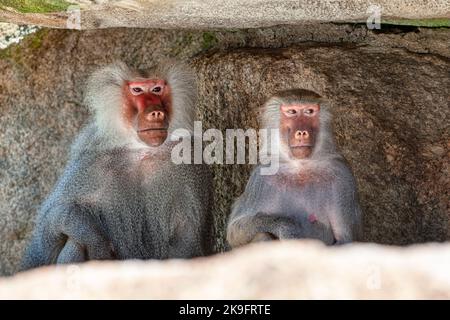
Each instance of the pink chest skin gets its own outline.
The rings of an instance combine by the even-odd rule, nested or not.
[[[317,222],[317,216],[314,214],[309,214],[308,216],[308,220],[310,223],[314,223]]]

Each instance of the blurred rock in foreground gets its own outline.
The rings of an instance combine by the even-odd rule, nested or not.
[[[329,248],[313,241],[292,241],[283,243],[277,242],[252,245],[230,253],[187,261],[178,260],[160,261],[93,262],[78,266],[52,267],[43,268],[0,280],[0,299],[191,299],[367,299],[450,299],[450,244],[415,245],[407,248],[391,247],[372,244],[359,244]]]

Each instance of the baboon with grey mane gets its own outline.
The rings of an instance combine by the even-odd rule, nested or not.
[[[93,114],[91,121],[82,131],[72,146],[68,165],[38,214],[35,229],[23,259],[22,270],[50,264],[75,263],[90,260],[117,259],[148,259],[187,258],[206,255],[212,252],[212,181],[208,168],[202,165],[174,164],[171,160],[171,150],[176,142],[175,129],[182,128],[192,132],[195,112],[196,92],[195,76],[185,66],[175,63],[165,63],[149,70],[134,70],[119,62],[108,66],[94,73],[88,83],[85,101]]]

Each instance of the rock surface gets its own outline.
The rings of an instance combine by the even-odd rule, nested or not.
[[[419,55],[403,49],[389,49],[348,45],[328,45],[305,44],[284,49],[250,49],[200,56],[194,62],[200,78],[200,91],[203,97],[200,103],[205,127],[221,128],[258,128],[257,122],[259,107],[274,92],[295,87],[308,88],[330,99],[335,119],[335,133],[338,144],[357,177],[365,222],[364,240],[393,244],[404,244],[427,241],[443,241],[449,237],[450,161],[450,109],[449,101],[450,93],[449,60],[434,55]],[[216,197],[219,215],[226,218],[229,209],[229,203],[244,190],[241,182],[247,180],[247,172],[228,166],[222,166],[216,173]]]
[[[15,271],[39,205],[50,191],[65,163],[70,142],[87,117],[87,112],[81,101],[86,77],[94,69],[118,59],[137,67],[148,66],[168,57],[188,60],[198,73],[200,97],[198,115],[204,122],[203,128],[257,128],[256,117],[257,109],[274,90],[297,86],[316,90],[329,98],[332,103],[338,144],[353,168],[359,185],[361,201],[365,216],[365,241],[393,244],[406,244],[428,241],[443,241],[449,239],[450,159],[449,107],[450,33],[449,29],[394,28],[373,32],[363,26],[341,25],[307,25],[299,27],[284,27],[216,32],[204,31],[165,31],[149,29],[117,29],[84,31],[42,30],[28,37],[21,43],[0,52],[0,188],[0,274],[10,274]],[[216,208],[214,214],[219,232],[217,250],[225,249],[223,237],[224,225],[233,199],[244,189],[250,167],[241,165],[215,167]]]
[[[384,21],[410,19],[410,24],[449,25],[450,11],[450,3],[446,0],[421,1],[385,0],[375,1],[379,9],[373,9],[373,0],[347,0],[343,1],[329,0],[322,1],[300,0],[219,0],[213,1],[191,0],[156,0],[152,1],[134,0],[107,0],[97,1],[75,0],[65,1],[59,0],[56,6],[35,5],[33,8],[10,1],[6,1],[0,14],[0,20],[20,24],[32,24],[49,27],[93,29],[113,27],[168,28],[246,28],[265,27],[279,25],[296,25],[307,22],[365,22],[372,15],[380,10],[381,17]],[[80,24],[74,27],[74,22],[79,20]],[[421,21],[421,19],[435,19],[430,21]]]
[[[284,243],[276,242],[252,245],[232,252],[208,258],[201,258],[189,261],[177,260],[164,261],[92,262],[86,264],[61,267],[47,267],[0,280],[0,299],[450,299],[450,245],[435,244],[415,246],[406,249],[368,244],[357,244],[348,246],[328,248],[314,241],[293,241]]]

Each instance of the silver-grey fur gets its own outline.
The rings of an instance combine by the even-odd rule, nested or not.
[[[157,76],[165,79],[171,88],[174,114],[169,127],[169,134],[179,127],[192,131],[193,125],[196,88],[193,74],[185,67],[178,64],[165,64],[156,70],[142,71],[129,69],[125,64],[118,62],[95,72],[88,82],[86,101],[94,116],[82,131],[72,147],[69,162],[53,191],[44,203],[38,214],[35,229],[22,263],[23,270],[49,264],[80,262],[93,259],[150,259],[185,258],[206,255],[212,252],[212,181],[208,167],[201,165],[174,165],[169,156],[174,143],[168,138],[160,147],[150,147],[141,142],[132,128],[123,125],[124,121],[121,117],[122,97],[122,86],[124,81]]]
[[[268,100],[263,109],[261,120],[262,128],[280,128],[280,105],[297,103],[314,102],[320,104],[319,123],[319,132],[316,144],[310,157],[303,159],[290,158],[286,145],[279,141],[280,165],[278,172],[274,175],[260,175],[261,164],[254,169],[244,192],[234,204],[227,228],[227,240],[233,248],[250,242],[275,239],[306,238],[318,239],[329,245],[336,243],[340,244],[354,241],[360,239],[362,229],[361,222],[361,215],[355,179],[343,156],[336,149],[331,126],[331,115],[328,110],[327,102],[314,92],[300,89],[293,89],[278,93]],[[269,143],[264,141],[262,147],[266,152],[271,150]]]

